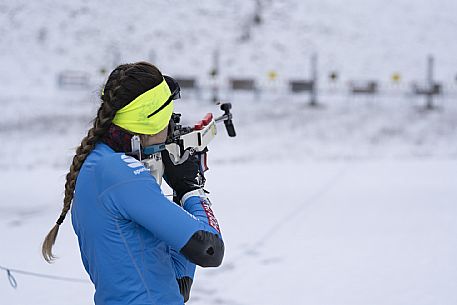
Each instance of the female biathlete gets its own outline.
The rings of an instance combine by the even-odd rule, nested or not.
[[[159,184],[146,167],[138,161],[141,157],[132,151],[132,137],[140,139],[141,149],[163,147],[157,144],[166,142],[168,128],[173,109],[173,100],[179,96],[179,86],[172,78],[165,76],[154,66],[145,62],[119,65],[110,75],[101,95],[101,104],[92,127],[77,149],[66,178],[64,202],[60,217],[43,242],[42,253],[48,263],[54,259],[52,250],[59,228],[71,207],[71,217],[74,230],[78,237],[82,261],[96,289],[94,300],[97,305],[123,305],[132,304],[173,305],[182,304],[188,300],[196,264],[203,267],[215,267],[221,264],[224,253],[224,247],[218,224],[210,207],[210,202],[203,190],[203,175],[198,158],[190,153],[185,161],[175,162],[166,150],[161,151],[164,170],[163,177],[176,194],[178,204],[173,203],[162,194]]]

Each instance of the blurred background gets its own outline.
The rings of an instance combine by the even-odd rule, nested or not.
[[[226,256],[220,269],[198,269],[189,304],[324,304],[340,305],[371,304],[457,304],[457,18],[457,2],[450,0],[365,0],[305,0],[161,1],[3,0],[0,4],[0,104],[3,108],[0,123],[1,154],[0,165],[0,296],[2,304],[92,304],[93,288],[80,262],[78,245],[68,218],[62,227],[55,248],[59,259],[50,266],[40,256],[41,241],[58,216],[62,205],[64,179],[76,146],[89,129],[99,104],[99,93],[110,71],[120,63],[148,60],[181,84],[183,98],[175,104],[184,124],[192,125],[209,112],[220,115],[219,101],[232,102],[237,137],[229,139],[222,124],[209,148],[208,189],[226,241]]]

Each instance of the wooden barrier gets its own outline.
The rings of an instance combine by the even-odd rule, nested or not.
[[[412,90],[415,95],[440,95],[442,92],[442,84],[438,83],[435,83],[431,85],[431,86],[427,84],[423,84],[413,83],[412,86]]]
[[[309,93],[309,106],[314,107],[318,106],[317,99],[317,94],[318,70],[318,59],[317,54],[312,54],[310,61],[310,79],[301,79],[289,80],[288,84],[291,92],[295,94],[306,92]]]
[[[360,81],[358,82],[353,81],[349,83],[350,91],[353,94],[376,94],[378,91],[378,83],[375,81],[368,81],[362,82]]]
[[[90,77],[88,73],[87,72],[79,71],[63,71],[58,74],[57,82],[60,89],[87,89],[90,85]]]
[[[178,83],[181,89],[187,89],[198,90],[199,88],[198,83],[196,78],[187,77],[176,77],[175,79]]]
[[[313,92],[311,91],[315,90],[315,82],[312,80],[290,80],[289,83],[289,87],[291,92],[295,93],[308,92]]]
[[[193,77],[181,77],[177,76],[179,77],[175,77],[175,79],[178,83],[182,91],[183,90],[184,90],[184,94],[191,92],[193,93],[195,98],[200,99],[201,99],[201,89],[199,84],[197,78]]]
[[[236,91],[257,91],[258,89],[255,80],[246,78],[244,79],[235,79],[233,78],[229,80],[229,86],[231,90]]]

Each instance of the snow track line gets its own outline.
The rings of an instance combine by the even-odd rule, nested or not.
[[[285,226],[292,221],[290,220],[295,218],[302,214],[306,209],[315,204],[328,193],[338,184],[348,171],[352,164],[352,163],[344,165],[333,175],[314,192],[303,201],[298,204],[286,214],[268,228],[263,235],[248,247],[245,248],[241,253],[235,254],[233,258],[223,264],[221,268],[216,269],[210,276],[215,277],[221,276],[228,277],[227,273],[234,270],[239,261],[245,259],[250,259],[259,260],[259,255],[262,251],[258,249],[267,242]],[[243,277],[242,279],[237,279],[234,281],[238,287],[247,277]]]
[[[277,233],[287,224],[290,223],[290,220],[295,218],[303,212],[305,207],[309,207],[317,202],[324,196],[334,188],[337,184],[345,175],[349,168],[351,164],[348,164],[344,166],[334,175],[325,183],[320,187],[305,200],[300,203],[293,209],[282,217],[269,228],[257,241],[253,243],[251,247],[248,247],[242,251],[244,252],[238,254],[234,256],[231,260],[233,262],[239,261],[243,256],[249,256],[254,253],[258,252],[257,250],[273,237]],[[233,264],[229,262],[229,266]]]
[[[335,187],[339,181],[343,178],[347,171],[350,165],[346,165],[341,169],[325,183],[315,192],[312,194],[305,200],[299,204],[292,210],[281,218],[268,229],[253,245],[254,248],[260,247],[278,232],[284,226],[291,222],[290,220],[295,218],[303,212],[305,207],[308,207],[317,202]]]
[[[86,283],[90,283],[90,281],[88,280],[77,278],[65,277],[39,273],[16,269],[8,268],[0,265],[0,269],[6,271],[8,280],[13,288],[17,288],[17,282],[15,278],[12,274],[12,272],[20,274],[49,279],[62,281],[73,282]]]

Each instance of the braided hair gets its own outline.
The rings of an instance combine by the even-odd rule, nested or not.
[[[107,132],[117,111],[132,101],[138,96],[160,84],[163,79],[161,72],[154,66],[145,62],[138,62],[136,63],[120,65],[112,71],[108,78],[101,97],[101,104],[97,112],[97,116],[93,121],[93,126],[82,140],[72,161],[69,171],[66,176],[65,188],[62,211],[56,223],[44,239],[42,246],[42,255],[47,262],[52,262],[55,258],[52,252],[52,248],[55,242],[60,227],[70,209],[74,194],[77,178],[80,170],[84,162],[95,146]]]

